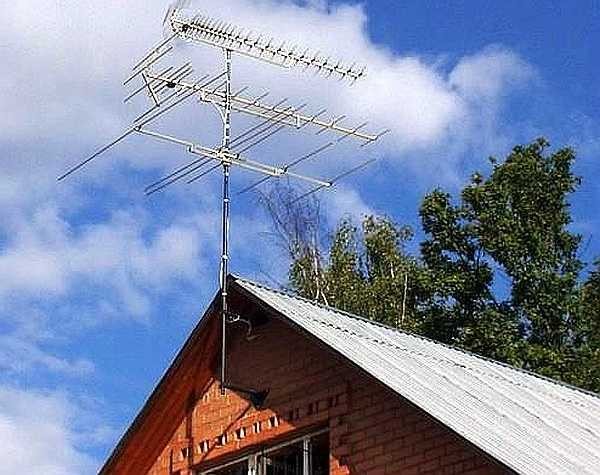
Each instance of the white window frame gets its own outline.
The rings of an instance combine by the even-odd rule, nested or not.
[[[245,461],[248,463],[248,475],[264,475],[266,472],[266,461],[262,456],[269,454],[287,446],[296,444],[302,441],[303,451],[303,475],[311,475],[310,471],[311,439],[328,432],[330,430],[326,428],[319,431],[313,432],[300,437],[295,438],[248,455],[236,459],[221,465],[214,467],[209,470],[200,471],[196,471],[194,475],[209,475],[214,472]]]

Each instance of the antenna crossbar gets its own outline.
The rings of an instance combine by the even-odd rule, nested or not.
[[[225,151],[218,148],[212,148],[199,145],[191,141],[181,139],[145,128],[139,127],[135,127],[134,132],[164,141],[169,142],[186,147],[188,152],[196,155],[200,155],[206,158],[230,165],[234,165],[247,170],[261,173],[270,177],[278,177],[287,176],[324,187],[328,187],[332,184],[327,181],[297,173],[292,172],[284,167],[280,167],[269,165],[243,157],[239,154]],[[162,183],[166,179],[171,178],[173,174],[171,174],[154,184]],[[153,188],[150,184],[148,188]]]
[[[248,170],[279,178],[285,175],[324,187],[330,187],[331,183],[323,180],[287,171],[282,168],[243,158],[239,158],[237,154],[228,153],[215,149],[208,149],[205,147],[196,146],[190,150],[191,153],[201,155],[211,159],[237,166]]]
[[[346,177],[362,169],[378,160],[378,158],[372,158],[336,176],[328,182],[330,188],[336,184],[341,180]],[[320,191],[326,187],[319,185],[314,188],[300,195],[290,202],[291,205],[303,199]]]
[[[319,128],[319,132],[329,130],[347,136],[351,136],[367,142],[372,142],[378,139],[378,134],[361,132],[360,127],[347,127],[339,124],[345,117],[338,117],[328,120],[323,120],[316,114],[311,116],[303,114],[285,107],[261,103],[255,99],[238,95],[232,97],[232,109],[242,113],[265,119],[272,119],[274,115],[280,118],[281,123],[294,128],[300,128],[306,125],[312,125]],[[198,93],[201,101],[222,105],[225,99],[225,93],[217,90],[212,90],[202,86],[184,81],[173,81],[155,74],[148,74],[148,78],[163,82],[174,82],[178,86]]]

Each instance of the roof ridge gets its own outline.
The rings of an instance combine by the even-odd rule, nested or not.
[[[280,294],[306,303],[347,317],[365,322],[371,325],[394,331],[420,340],[439,345],[444,347],[479,359],[494,364],[519,372],[529,375],[536,378],[568,389],[573,390],[585,395],[600,399],[600,394],[539,374],[526,369],[517,367],[488,357],[477,354],[468,350],[453,346],[421,335],[397,328],[327,305],[309,299],[298,295],[290,290],[274,289],[268,286],[234,274],[230,274],[231,278],[250,284],[268,291]]]

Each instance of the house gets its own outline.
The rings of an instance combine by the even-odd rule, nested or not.
[[[478,474],[600,474],[600,396],[288,294],[232,276],[229,280],[232,311],[241,319],[228,325],[227,342],[228,382],[239,390],[228,389],[222,395],[219,381],[221,323],[217,296],[99,473],[106,475],[144,474],[157,475],[275,475],[459,473]]]

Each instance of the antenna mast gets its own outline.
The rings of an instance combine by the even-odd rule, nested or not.
[[[228,301],[227,277],[229,272],[229,240],[230,208],[229,185],[230,165],[226,161],[222,161],[223,177],[222,218],[222,250],[220,276],[220,285],[222,312],[221,324],[222,328],[221,349],[221,391],[224,392],[226,381],[226,332],[227,320],[229,316]],[[231,88],[232,50],[225,48],[226,79],[225,92],[225,100],[223,116],[223,150],[226,154],[230,154],[231,128]]]
[[[124,99],[128,102],[144,91],[150,101],[149,108],[132,121],[132,125],[116,138],[87,158],[71,168],[57,179],[61,181],[82,168],[100,155],[132,134],[139,134],[183,147],[197,158],[144,188],[146,195],[152,195],[183,179],[192,184],[220,167],[222,171],[222,201],[221,252],[219,279],[221,299],[221,392],[228,388],[248,393],[258,405],[267,396],[265,391],[245,390],[230,383],[227,377],[227,325],[241,319],[230,312],[228,298],[230,207],[230,174],[233,167],[261,174],[262,178],[240,190],[238,194],[246,193],[273,179],[287,177],[309,184],[312,188],[298,196],[296,201],[324,189],[331,188],[340,180],[372,163],[375,159],[368,160],[330,179],[309,176],[294,171],[303,163],[330,149],[348,137],[357,140],[364,146],[374,143],[390,130],[373,133],[362,131],[368,124],[344,125],[345,115],[326,118],[326,108],[308,115],[302,112],[306,105],[286,105],[287,98],[275,103],[265,102],[268,92],[255,97],[245,94],[248,87],[232,91],[232,55],[237,54],[284,68],[299,67],[342,80],[355,81],[365,76],[365,67],[349,66],[316,53],[257,35],[228,23],[204,16],[186,17],[181,9],[169,9],[165,20],[170,28],[170,34],[136,63],[124,86],[139,78],[141,84]],[[221,146],[209,147],[148,128],[149,124],[192,97],[196,97],[200,103],[214,105],[219,112],[223,123]],[[337,136],[318,148],[291,160],[281,167],[248,158],[246,152],[284,129],[299,130],[305,128],[316,129],[316,135],[329,132]],[[224,54],[225,70],[216,74],[208,74],[192,80],[194,70],[190,62],[158,69],[158,65],[174,51],[173,42],[178,40],[220,48]],[[234,112],[259,120],[258,124],[232,138],[231,117]]]

